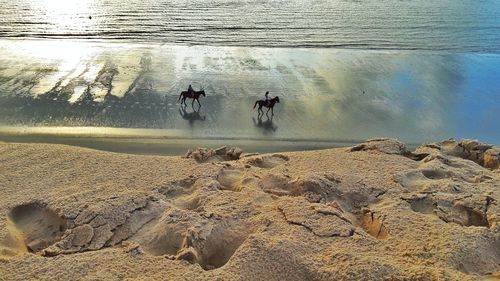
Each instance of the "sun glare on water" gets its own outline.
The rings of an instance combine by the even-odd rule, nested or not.
[[[31,2],[32,8],[38,10],[40,14],[44,16],[47,22],[51,23],[50,31],[54,34],[65,34],[70,33],[77,34],[85,31],[89,31],[95,28],[97,24],[96,20],[91,18],[94,13],[95,15],[96,0],[35,0]]]

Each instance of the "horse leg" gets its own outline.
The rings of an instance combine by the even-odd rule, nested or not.
[[[201,108],[201,104],[199,100],[200,99],[196,99],[198,103],[200,108]]]
[[[192,103],[192,107],[194,110],[194,103],[196,99],[193,99]]]
[[[270,109],[271,109],[272,117],[274,115],[274,111],[272,106]]]

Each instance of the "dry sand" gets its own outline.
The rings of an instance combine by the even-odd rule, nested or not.
[[[128,155],[61,145],[0,143],[0,280],[121,280],[125,279],[168,280],[492,280],[500,278],[500,171],[498,167],[499,149],[473,142],[448,141],[420,147],[412,153],[396,140],[373,140],[354,147],[315,151],[241,156],[240,160],[224,161],[219,156],[194,158]]]

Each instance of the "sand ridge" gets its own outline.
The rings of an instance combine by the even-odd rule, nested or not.
[[[0,270],[7,280],[24,279],[99,279],[246,280],[477,280],[499,277],[500,272],[499,173],[495,149],[478,143],[451,141],[422,146],[410,153],[401,142],[389,139],[375,139],[351,148],[272,154],[242,155],[239,160],[228,161],[171,157],[127,155],[59,145],[0,143],[0,184],[3,188],[0,200]]]

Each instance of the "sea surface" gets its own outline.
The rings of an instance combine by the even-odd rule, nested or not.
[[[404,1],[400,0],[346,1],[268,1],[220,0],[204,1],[30,0],[0,0],[0,140],[67,143],[115,151],[177,154],[188,147],[206,145],[237,144],[250,151],[270,151],[319,148],[346,145],[375,137],[394,137],[410,144],[436,141],[447,138],[471,138],[500,145],[500,4],[495,1]],[[207,95],[201,98],[201,107],[196,104],[181,107],[177,97],[190,83],[196,90],[204,89]],[[263,98],[265,91],[281,98],[273,114],[259,115],[253,107],[256,100]]]
[[[444,50],[464,52],[500,52],[500,4],[496,0],[264,0],[113,0],[0,0],[0,38],[58,38],[156,42],[172,44],[278,47],[324,47],[405,50]]]

